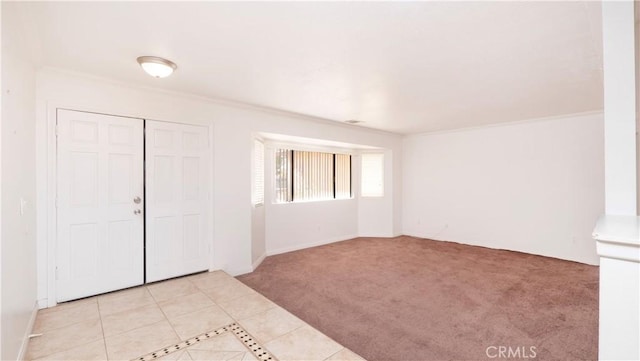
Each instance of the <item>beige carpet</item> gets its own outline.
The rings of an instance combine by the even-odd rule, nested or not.
[[[598,311],[598,267],[544,257],[404,236],[391,239],[379,238],[360,238],[319,247],[268,257],[255,272],[237,278],[321,331],[369,360],[475,360],[506,359],[498,354],[502,351],[513,359],[560,360],[597,359]]]

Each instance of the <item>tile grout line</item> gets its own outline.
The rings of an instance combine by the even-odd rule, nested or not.
[[[301,320],[304,324],[293,329],[266,342],[264,343],[269,343],[273,341],[277,340],[298,330],[302,328],[310,325],[303,320],[299,318],[297,319]],[[294,315],[296,318],[298,317]]]
[[[239,323],[241,319],[234,317],[228,313],[226,309],[221,305],[215,299],[205,292],[207,290],[215,288],[215,287],[205,289],[201,289],[201,288],[194,284],[200,291],[202,293],[206,296],[232,319]],[[280,307],[283,308],[259,292],[255,290],[238,280],[234,277],[231,277],[234,281],[249,289],[254,293],[262,297],[268,301],[274,305],[264,311]],[[241,295],[225,300],[231,302],[231,301],[245,297],[249,295]],[[250,318],[264,312],[262,311],[254,314],[246,315],[242,318],[245,319]]]
[[[132,361],[147,361],[154,360],[159,358],[181,350],[185,350],[199,342],[203,341],[230,331],[234,334],[239,341],[255,356],[261,361],[277,361],[277,359],[268,352],[264,347],[257,343],[251,335],[239,325],[237,323],[233,323],[215,330],[202,334],[161,349],[131,360]]]
[[[197,291],[192,294],[201,293],[208,299],[234,322],[224,327],[228,328],[224,332],[231,330],[235,337],[261,361],[276,361],[276,358],[269,353],[262,345],[241,326],[236,318],[231,316],[228,311],[215,301],[206,291],[216,287],[204,288],[199,287],[190,276],[184,278],[190,285],[194,286]],[[158,308],[163,316],[165,321],[169,324],[178,340],[176,346],[186,342],[184,346],[166,353],[171,353],[188,347],[205,339],[196,339],[200,337],[207,335],[206,333],[183,342],[166,314],[160,304],[147,285],[143,284],[138,287],[144,289],[149,296],[152,302],[134,308],[103,315],[101,309],[100,295],[91,297],[94,300],[87,302],[88,305],[94,303],[97,310],[97,314],[102,336],[103,348],[107,359],[109,359],[108,349],[106,340],[107,336],[104,327],[103,318],[123,312],[129,312],[137,308],[148,307],[154,305]],[[231,276],[230,279],[251,290],[252,293],[260,295],[269,301],[265,296]],[[108,336],[110,337],[118,335],[145,327],[150,325],[144,325],[126,331],[122,331]],[[162,349],[157,352],[155,357],[147,358],[148,361],[165,355],[159,352],[163,352],[167,349]],[[75,345],[69,349],[58,351],[62,352],[99,340],[95,340]],[[79,321],[79,322],[68,325],[55,328],[54,330],[60,329],[76,325],[86,321]],[[241,294],[228,300],[234,300],[246,296]],[[268,309],[279,308],[277,304],[271,301],[273,306]],[[211,331],[208,334],[215,333],[222,329]],[[64,310],[55,310],[50,313],[56,313]],[[198,309],[187,313],[192,313],[202,310]],[[256,315],[251,315],[244,318],[249,318]],[[152,353],[144,356],[145,357],[152,355]],[[133,360],[139,360],[142,358],[137,358]],[[132,287],[129,289],[135,289],[136,287]],[[110,294],[115,294],[118,292],[114,292]],[[77,305],[81,307],[84,305]]]
[[[160,311],[164,317],[164,319],[169,325],[178,339],[180,340],[181,338],[175,329],[173,325],[166,314],[162,308],[159,304],[152,292],[149,289],[147,285],[145,285],[145,287],[147,291],[150,295],[154,302],[156,306]]]
[[[160,323],[162,320],[156,321],[151,323],[140,325],[125,331],[121,331],[108,335],[104,334],[104,327],[103,330],[103,334],[106,346],[106,338],[109,337],[109,338],[121,335],[125,333],[129,332]],[[151,296],[154,302],[154,303],[145,304],[140,306],[129,309],[122,310],[117,312],[104,315],[104,317],[108,317],[120,313],[126,312],[130,312],[137,309],[151,306],[155,304],[159,308],[166,320],[170,325],[173,329],[173,327],[162,310],[153,298],[153,296]],[[99,317],[102,324],[102,314],[99,313]],[[176,336],[179,338],[176,332]]]
[[[201,288],[194,283],[189,280],[199,291],[199,292],[203,294],[211,301],[230,318],[230,319],[235,321],[235,323],[239,323],[239,320],[238,320],[230,314],[228,313],[226,309],[212,298],[209,294],[205,293],[205,290]],[[216,287],[212,287],[211,289],[215,288]]]
[[[198,291],[197,293],[201,293],[208,299],[225,314],[232,320],[236,322],[235,323],[239,322],[233,317],[220,305],[210,296],[206,292],[205,294],[205,289],[200,288],[199,286],[194,283],[191,279],[192,276],[188,276],[183,278],[193,285]],[[173,325],[160,306],[158,306],[165,315],[165,317],[173,329]],[[190,312],[183,314],[185,315],[197,312],[211,306],[209,306]],[[178,338],[181,339],[181,338],[178,334]],[[175,331],[177,335],[177,330],[176,332],[174,328],[174,333]],[[214,288],[216,287],[212,287],[212,289]]]
[[[100,304],[98,299],[96,296],[96,303],[98,311],[98,315],[100,320],[100,324],[102,332],[102,339],[104,347],[105,353],[105,355],[108,361],[110,359],[107,348],[106,343],[106,335],[104,329],[102,317],[102,315],[100,311]]]
[[[194,344],[199,342],[221,334],[227,332],[230,328],[231,324],[220,328],[191,338],[166,347],[142,356],[132,359],[132,361],[144,361],[153,360],[158,358],[172,353],[181,350],[185,349]]]
[[[92,319],[82,319],[82,320],[75,322],[74,322],[60,326],[53,327],[48,329],[40,330],[36,333],[41,333],[54,331],[72,326],[91,320]],[[40,309],[38,310],[38,314],[36,320],[40,315],[42,311],[49,310],[48,312],[42,314],[45,315],[54,314],[60,312],[65,312],[63,309],[59,310],[55,310],[55,308],[59,306],[53,306],[55,307]],[[77,307],[82,307],[82,305],[78,305]],[[98,318],[100,318],[100,314],[98,314]],[[68,301],[71,302],[75,302],[73,301]],[[35,327],[35,323],[34,322],[34,327]],[[96,302],[97,304],[97,299]]]
[[[50,356],[58,353],[67,352],[75,348],[87,345],[93,342],[99,341],[99,339],[90,340],[78,343],[73,343],[71,347],[60,350],[50,353],[38,356],[38,359],[43,359]],[[84,320],[69,325],[56,328],[45,331],[42,331],[43,335],[48,332],[57,331],[66,328],[72,327],[82,323],[92,321],[90,320]],[[106,341],[104,335],[104,331],[102,328],[102,322],[99,311],[98,309],[98,318],[97,318],[100,322],[102,334],[102,338],[105,349],[106,353]],[[27,348],[27,354],[30,352]]]
[[[343,348],[336,352],[324,359],[324,361],[331,359],[332,357],[347,349],[348,348],[344,347]]]
[[[211,338],[214,332],[216,336],[230,330],[236,337],[247,348],[261,361],[278,361],[245,330],[240,326],[238,321],[233,317],[207,293],[188,277],[184,277],[186,281],[195,286],[198,291],[206,297],[232,320],[236,321],[235,322],[216,330],[205,333],[191,338],[185,341],[180,341],[175,345],[160,349],[156,351],[134,359],[131,361],[144,361],[153,360],[177,351],[186,349],[196,343]],[[171,323],[168,317],[156,299],[145,284],[147,291],[163,314],[176,334],[177,332]],[[239,295],[237,298],[244,297]],[[255,290],[251,290],[258,294]],[[277,308],[278,306],[274,303]]]

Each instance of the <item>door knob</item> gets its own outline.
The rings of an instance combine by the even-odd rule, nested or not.
[[[134,203],[139,204],[141,202],[141,198],[137,196],[133,199]]]
[[[133,213],[136,215],[137,215],[141,214],[141,210],[139,209],[135,209]]]

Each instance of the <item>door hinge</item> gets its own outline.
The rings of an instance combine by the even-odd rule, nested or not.
[[[55,270],[55,279],[58,280],[59,280],[59,276],[58,267],[56,267]]]
[[[55,128],[55,136],[58,137],[59,133],[59,127],[56,123]]]

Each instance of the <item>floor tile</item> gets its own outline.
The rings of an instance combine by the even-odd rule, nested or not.
[[[157,305],[153,304],[149,304],[144,306],[107,315],[102,317],[102,323],[105,336],[110,336],[145,326],[164,320],[165,316]]]
[[[181,350],[183,351],[178,351],[162,357],[157,358],[157,360],[170,361],[188,361],[192,360],[192,359],[186,350]]]
[[[193,350],[189,349],[187,351],[193,360],[219,361],[234,360],[241,360],[241,358],[237,358],[244,356],[244,352],[234,352],[206,350]]]
[[[226,351],[245,352],[248,350],[238,338],[230,331],[229,331],[219,335],[215,336],[210,339],[196,343],[188,349],[199,350],[209,350]]]
[[[101,318],[98,311],[98,307],[95,297],[87,301],[83,300],[66,303],[47,309],[39,310],[34,324],[33,333],[40,333],[54,329],[64,327],[79,322],[92,320]]]
[[[307,325],[278,338],[264,345],[279,361],[297,360],[323,360],[331,356],[342,349],[343,347],[318,331]]]
[[[215,303],[227,301],[237,298],[241,296],[246,296],[258,293],[253,290],[247,286],[240,282],[234,279],[228,279],[226,280],[222,280],[218,282],[218,286],[213,288],[203,290],[204,293],[212,299]]]
[[[228,281],[230,279],[235,279],[223,271],[214,271],[212,272],[199,273],[196,275],[190,276],[186,278],[200,289],[204,290],[220,286],[220,282]]]
[[[181,297],[175,298],[159,303],[158,304],[167,317],[171,319],[178,316],[196,311],[214,305],[210,298],[198,290],[197,293],[195,293]]]
[[[272,308],[277,307],[277,305],[267,299],[263,296],[257,293],[254,293],[236,298],[230,300],[218,301],[218,305],[224,309],[230,315],[237,320],[240,320],[260,313]]]
[[[221,271],[195,275],[63,304],[59,306],[39,311],[33,331],[43,332],[43,336],[32,339],[27,354],[28,359],[41,360],[106,360],[130,360],[178,343],[191,337],[237,322],[260,344],[274,356],[282,361],[295,360],[363,360],[358,356],[312,328],[301,320],[227,274]],[[230,330],[210,339],[196,343],[187,349],[175,352],[158,359],[169,361],[209,360],[257,361],[256,357]]]
[[[29,342],[29,350],[28,357],[32,360],[63,351],[95,341],[99,340],[103,338],[101,323],[99,319],[95,319],[73,324],[65,327],[43,332],[42,336],[32,338]]]
[[[246,352],[240,360],[243,361],[259,361],[257,357],[253,355],[254,354],[250,352]]]
[[[107,358],[105,347],[104,338],[97,341],[91,342],[87,344],[72,348],[68,350],[49,355],[35,361],[54,360],[64,361],[77,360],[106,360]]]
[[[180,278],[147,285],[147,288],[157,303],[178,297],[184,296],[198,292],[199,290],[193,283],[186,278]]]
[[[219,306],[216,305],[173,318],[168,319],[182,340],[228,325],[234,321]]]
[[[326,359],[326,361],[365,361],[363,358],[356,354],[346,348],[345,348]]]
[[[163,321],[113,336],[107,336],[105,340],[108,356],[110,360],[130,360],[170,345],[179,341],[179,339],[172,327],[165,319]]]
[[[276,307],[239,321],[240,325],[260,343],[266,343],[289,332],[306,325],[304,322],[280,307]]]
[[[192,276],[186,278],[200,289],[203,290],[219,287],[225,283],[231,280],[236,280],[226,273],[222,271],[216,271],[212,272],[203,273]]]
[[[55,312],[63,310],[67,308],[72,308],[87,304],[92,303],[94,304],[98,302],[98,297],[89,297],[83,298],[78,300],[60,303],[52,307],[46,308],[39,311],[37,315],[44,314],[50,312]]]
[[[136,308],[146,305],[155,303],[154,299],[146,288],[147,287],[137,287],[104,295],[98,296],[98,303],[101,316],[105,316],[111,314]]]

